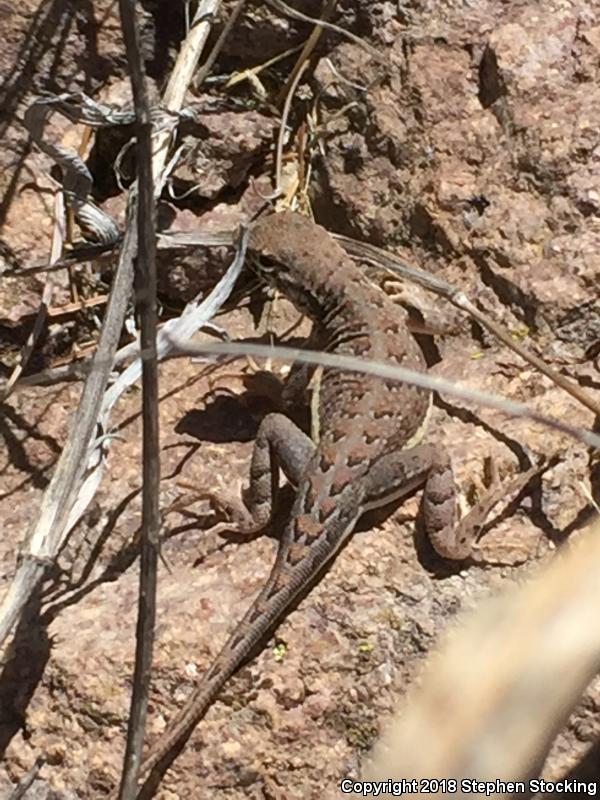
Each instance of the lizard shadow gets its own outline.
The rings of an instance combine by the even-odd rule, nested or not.
[[[243,391],[235,392],[224,386],[212,388],[199,397],[199,402],[203,407],[188,411],[175,426],[175,432],[187,434],[205,442],[220,443],[249,442],[255,439],[262,418],[272,411],[283,411],[305,431],[310,427],[304,408],[291,408],[285,404],[282,398],[284,382],[270,370],[259,369],[253,372],[240,373],[238,378],[243,387]],[[247,343],[270,344],[272,340],[266,336],[245,338],[240,342]],[[293,336],[285,342],[288,347],[296,347],[306,340]]]
[[[180,434],[186,434],[201,441],[215,443],[248,442],[254,440],[259,425],[246,404],[240,402],[236,395],[219,394],[207,403],[203,409],[195,409],[188,411],[175,427],[175,433]]]
[[[310,430],[309,410],[302,404],[291,408],[284,405],[281,396],[283,383],[270,372],[260,371],[241,377],[246,390],[240,393],[235,393],[223,387],[206,393],[200,399],[204,404],[204,408],[189,410],[177,424],[174,429],[176,433],[189,435],[202,442],[221,444],[246,443],[255,440],[262,419],[271,412],[283,412],[288,416],[307,434]]]

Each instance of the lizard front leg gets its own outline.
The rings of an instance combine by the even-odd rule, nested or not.
[[[242,492],[242,502],[225,501],[221,498],[216,499],[211,495],[205,495],[226,511],[231,520],[218,526],[227,528],[237,535],[253,535],[265,529],[271,521],[279,486],[279,469],[281,468],[288,480],[296,487],[306,466],[314,452],[315,446],[311,439],[305,434],[285,415],[278,413],[270,413],[262,420],[255,440],[251,462],[248,488]]]

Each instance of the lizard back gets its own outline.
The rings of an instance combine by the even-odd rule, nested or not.
[[[299,214],[292,212],[281,212],[259,220],[252,229],[249,250],[261,274],[313,320],[319,332],[319,338],[328,352],[395,364],[417,370],[424,370],[423,354],[406,326],[406,312],[370,281],[325,229]],[[424,390],[368,375],[325,369],[321,383],[319,409],[322,441],[339,450],[345,441],[355,448],[356,444],[348,434],[357,429],[353,421],[359,420],[362,437],[370,447],[364,458],[367,462],[376,457],[374,442],[379,440],[395,447],[403,447],[418,434],[429,409],[430,395]]]
[[[275,590],[301,578],[303,582],[313,575],[317,566],[331,559],[349,536],[362,513],[365,496],[364,477],[384,454],[413,444],[420,437],[430,405],[430,394],[418,388],[364,374],[325,368],[320,381],[318,406],[320,438],[313,457],[308,463],[299,484],[289,520],[284,530],[275,568],[277,575]],[[368,281],[362,272],[324,228],[294,212],[280,212],[260,220],[251,231],[249,251],[258,273],[279,289],[317,325],[321,344],[328,352],[393,363],[413,369],[424,369],[423,355],[407,329],[404,310]]]

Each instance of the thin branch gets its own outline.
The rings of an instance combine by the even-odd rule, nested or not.
[[[122,800],[132,800],[135,796],[145,732],[153,650],[156,609],[157,567],[159,545],[160,512],[159,507],[160,469],[158,395],[158,373],[156,353],[157,314],[156,309],[156,256],[155,211],[152,171],[152,124],[135,9],[135,0],[120,0],[121,21],[131,79],[136,119],[136,160],[138,172],[138,253],[136,275],[136,306],[141,325],[141,344],[144,354],[142,364],[143,478],[141,562],[136,637],[136,652],[132,694],[126,746],[119,795]]]
[[[48,315],[54,291],[54,283],[47,274],[45,281],[40,304],[36,313],[34,324],[25,344],[21,350],[19,360],[12,373],[4,385],[0,389],[0,402],[4,402],[9,397],[22,374],[34,350],[36,344],[44,328]],[[64,199],[63,192],[58,190],[55,194],[54,211],[54,222],[50,258],[50,264],[56,262],[60,257],[62,251],[64,239],[64,220],[65,216]]]
[[[496,409],[508,416],[527,418],[564,433],[596,449],[600,449],[600,436],[592,432],[546,416],[530,408],[524,404],[457,384],[438,377],[389,364],[330,353],[286,347],[243,343],[210,343],[194,344],[180,340],[174,340],[173,347],[182,355],[222,355],[250,356],[273,359],[279,358],[289,361],[295,361],[348,371],[355,371],[401,382],[462,399],[468,402]]]
[[[280,123],[276,151],[276,164],[275,189],[271,197],[272,198],[278,197],[282,192],[283,156],[283,152],[286,129],[292,100],[296,89],[306,67],[308,62],[304,62],[296,74],[294,79],[289,86],[289,90],[286,96]]]
[[[220,0],[200,0],[189,33],[182,45],[172,74],[165,90],[163,101],[166,107],[171,110],[179,109],[183,107],[186,92],[191,83],[205,44],[212,26],[212,22],[218,11],[220,4]]]
[[[328,22],[323,19],[318,19],[307,15],[289,6],[281,0],[266,0],[267,4],[279,13],[297,20],[314,24],[335,32],[350,40],[364,50],[379,63],[389,66],[389,60],[373,47],[367,43],[362,39],[341,27]]]
[[[42,500],[40,512],[22,548],[18,568],[0,607],[0,646],[19,618],[34,589],[42,579],[48,566],[52,563],[63,541],[70,510],[73,504],[88,461],[88,446],[95,432],[98,413],[120,336],[133,282],[133,258],[137,248],[136,218],[135,205],[130,196],[127,214],[127,230],[92,368],[85,383],[69,437],[64,447],[49,485]]]
[[[306,41],[292,70],[280,92],[276,101],[276,105],[278,106],[295,91],[295,86],[297,85],[298,77],[303,71],[323,32],[324,28],[321,22],[327,21],[333,12],[338,0],[327,0],[319,19],[310,35]]]
[[[244,7],[246,0],[238,0],[209,55],[196,74],[195,85],[196,91],[200,87],[210,72],[230,32]]]
[[[92,473],[103,459],[108,442],[103,434],[95,438],[98,419],[131,292],[133,280],[133,258],[137,248],[136,215],[133,190],[128,201],[126,227],[121,253],[99,342],[91,370],[87,378],[69,436],[42,501],[40,514],[25,539],[16,572],[0,607],[0,646],[6,638],[21,615],[29,597],[42,579],[48,566],[52,564],[77,516],[71,513],[77,497],[83,492],[83,508],[91,498],[93,489],[82,482],[86,469]],[[210,23],[220,4],[219,0],[201,0],[188,37],[183,44],[164,96],[164,104],[169,111],[178,111],[182,106],[185,95],[210,30]],[[164,168],[169,152],[172,130],[160,130],[153,138],[153,174],[155,178],[154,195],[159,197],[167,177]]]
[[[351,255],[364,259],[377,266],[405,277],[442,296],[458,308],[468,313],[493,335],[550,379],[595,414],[600,417],[600,404],[578,385],[553,369],[519,342],[470,302],[464,293],[440,278],[431,274],[406,265],[394,255],[380,249],[373,245],[357,241],[337,234],[335,237]]]

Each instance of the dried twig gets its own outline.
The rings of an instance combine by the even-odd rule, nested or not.
[[[70,435],[64,447],[49,485],[42,499],[40,512],[22,546],[17,570],[0,607],[0,644],[2,644],[18,619],[34,589],[42,579],[47,567],[51,565],[64,540],[70,511],[89,459],[88,446],[95,432],[98,412],[117,345],[130,296],[133,276],[133,259],[137,245],[135,229],[135,206],[130,198],[127,216],[127,231],[120,257],[103,326],[93,364],[84,386],[79,405],[74,417]]]
[[[0,390],[0,402],[5,401],[11,394],[29,360],[41,333],[49,313],[52,298],[54,290],[54,284],[50,276],[46,276],[40,304],[36,313],[34,324],[25,344],[21,350],[19,361],[5,384]],[[62,192],[57,192],[55,196],[53,237],[50,258],[50,264],[56,262],[60,256],[63,244],[64,202]]]
[[[69,438],[64,448],[49,486],[42,500],[41,512],[21,549],[21,558],[15,575],[0,607],[0,645],[4,641],[20,615],[33,590],[40,582],[48,565],[52,563],[76,517],[72,512],[78,493],[83,492],[83,508],[92,497],[93,486],[82,484],[85,469],[93,473],[103,458],[108,439],[103,433],[91,444],[97,425],[98,416],[131,292],[133,272],[133,258],[137,245],[135,205],[133,191],[128,206],[126,233],[94,364],[87,378]],[[203,0],[199,4],[189,35],[183,45],[164,95],[164,104],[170,112],[180,109],[210,29],[210,23],[219,6],[219,0]],[[155,177],[154,194],[159,197],[166,179],[164,171],[171,135],[170,131],[161,130],[153,139],[153,173]]]
[[[442,296],[458,308],[466,312],[497,338],[594,413],[600,416],[600,404],[579,386],[550,367],[543,361],[517,341],[505,330],[477,308],[459,289],[436,276],[406,265],[394,255],[369,244],[360,242],[340,235],[335,236],[350,254],[404,277]]]
[[[226,22],[217,40],[207,58],[198,71],[195,80],[195,88],[198,90],[210,72],[222,48],[227,37],[231,31],[241,12],[247,0],[238,0]]]
[[[327,0],[320,16],[319,21],[315,21],[315,27],[306,41],[298,58],[278,96],[276,102],[277,106],[281,105],[284,101],[293,91],[298,79],[299,74],[303,71],[307,62],[315,48],[323,32],[323,26],[320,21],[327,21],[333,12],[338,0]]]
[[[427,374],[385,363],[365,360],[337,354],[285,347],[232,342],[228,343],[210,343],[194,344],[181,340],[173,340],[173,348],[183,355],[222,355],[249,356],[274,359],[278,358],[348,371],[355,371],[397,381],[404,382],[426,389],[453,396],[478,405],[493,408],[509,416],[527,418],[567,434],[593,448],[600,449],[600,435],[568,424],[539,413],[525,405],[500,396],[482,392]]]
[[[132,800],[135,796],[144,739],[151,671],[156,611],[157,566],[159,547],[160,514],[159,505],[160,469],[158,395],[158,373],[156,353],[157,312],[156,307],[156,258],[155,215],[152,173],[152,125],[137,23],[134,0],[120,0],[121,21],[131,79],[136,118],[136,160],[138,172],[138,252],[136,271],[136,305],[141,324],[141,344],[144,355],[142,362],[143,475],[141,561],[136,638],[136,652],[132,694],[125,753],[119,793],[120,800]]]
[[[305,61],[296,74],[295,79],[291,83],[285,100],[280,123],[276,151],[275,190],[269,199],[273,199],[282,193],[283,157],[283,153],[286,129],[293,96],[307,64]]]
[[[262,87],[258,78],[258,74],[264,70],[278,63],[291,55],[301,49],[301,45],[296,47],[290,48],[255,66],[234,72],[228,79],[225,88],[230,88],[247,79],[255,88],[259,85]],[[258,93],[264,96],[264,89]]]
[[[318,19],[309,16],[288,5],[281,0],[266,0],[267,4],[279,13],[297,20],[314,24],[335,32],[341,35],[354,43],[364,50],[374,59],[385,66],[389,66],[389,60],[374,48],[362,39],[341,27],[328,22],[322,18]]]

